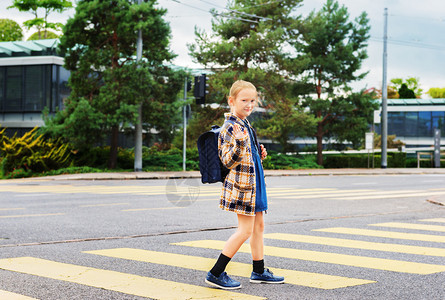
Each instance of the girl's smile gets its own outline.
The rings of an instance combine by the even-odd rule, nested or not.
[[[241,90],[238,94],[235,99],[233,97],[229,97],[229,103],[232,108],[232,112],[237,116],[242,119],[244,119],[250,115],[254,108],[256,104],[258,95],[255,89],[246,88]]]

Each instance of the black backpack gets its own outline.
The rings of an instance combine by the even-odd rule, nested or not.
[[[222,128],[216,125],[213,125],[211,130],[204,133],[199,136],[197,143],[199,155],[199,164],[201,176],[202,183],[207,183],[224,182],[224,181],[230,170],[225,167],[222,163],[219,157],[218,152],[218,139],[221,129]]]

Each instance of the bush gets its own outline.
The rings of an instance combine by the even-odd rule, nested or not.
[[[324,155],[324,162],[323,166],[326,168],[368,168],[368,154],[340,154],[338,155]],[[388,152],[387,157],[387,167],[392,168],[405,168],[406,164],[406,153],[402,152]],[[374,155],[374,167],[381,167],[381,155]],[[369,166],[372,167],[372,156],[370,153],[369,158]]]
[[[2,134],[3,141],[0,145],[0,152],[3,156],[1,163],[1,172],[5,176],[14,171],[19,174],[23,173],[34,172],[38,173],[55,169],[66,167],[70,165],[72,161],[71,154],[71,150],[68,144],[64,144],[59,140],[45,139],[42,134],[37,136],[37,127],[20,137],[15,134],[11,139]],[[22,172],[17,170],[23,169]]]
[[[51,170],[46,172],[38,173],[33,173],[33,172],[29,170],[27,171],[23,169],[16,169],[4,176],[3,179],[25,178],[29,177],[38,176],[52,176],[66,174],[92,173],[104,172],[103,171],[105,170],[95,168],[87,167],[66,167],[68,168],[63,168],[56,170]]]
[[[417,168],[417,157],[413,157],[415,158],[407,158],[406,163],[406,167],[409,168]],[[434,163],[433,162],[433,166],[430,161],[420,161],[420,167],[423,168],[432,168],[434,167]],[[442,169],[443,168],[445,167],[445,161],[441,161],[440,165]]]
[[[268,156],[263,161],[263,167],[266,169],[312,169],[323,168],[317,164],[315,160],[315,156],[295,156],[278,153],[274,151],[268,151]]]
[[[94,147],[87,151],[80,151],[75,155],[74,160],[74,166],[89,166],[95,168],[105,168],[107,167],[110,154],[110,146],[103,146],[101,147]],[[134,150],[130,149],[118,148],[117,163],[117,169],[134,169]]]

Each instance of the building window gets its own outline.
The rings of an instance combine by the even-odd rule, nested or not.
[[[6,67],[6,92],[5,99],[3,107],[4,111],[11,112],[20,112],[22,109],[23,87],[23,67]]]
[[[418,112],[406,112],[405,115],[405,136],[408,137],[417,137],[418,135]]]
[[[58,91],[59,89],[59,97],[58,106],[59,110],[63,109],[66,99],[70,94],[71,90],[68,86],[68,80],[70,76],[70,72],[62,67],[60,65],[59,70],[59,80],[58,82],[59,86]]]
[[[441,130],[441,136],[444,136],[445,130],[445,112],[441,111],[436,111],[432,112],[432,129],[437,128]]]
[[[70,93],[67,83],[70,73],[62,67],[57,65],[29,65],[27,66],[0,67],[0,111],[5,112],[25,113],[28,112],[41,112],[45,107],[49,108],[51,112],[55,112],[56,108],[63,109],[63,102]]]
[[[405,117],[404,112],[393,112],[390,114],[390,118],[388,115],[388,135],[405,136]]]
[[[51,104],[50,111],[52,112],[56,112],[58,105],[58,98],[59,92],[58,90],[59,66],[55,65],[52,65],[52,76],[51,85],[52,89]]]
[[[421,137],[431,137],[432,135],[432,126],[431,122],[432,120],[430,111],[421,111],[420,113],[419,111],[418,128],[418,136]]]
[[[0,67],[0,111],[3,111],[4,93],[5,87],[5,69],[4,67]]]
[[[49,84],[50,70],[48,66],[40,65],[35,66],[25,66],[25,92],[24,111],[34,112],[38,111],[42,111],[44,107],[49,105],[50,101],[49,94]]]

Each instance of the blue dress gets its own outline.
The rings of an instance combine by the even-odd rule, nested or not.
[[[264,173],[261,161],[260,153],[260,149],[257,149],[257,145],[255,142],[254,135],[251,128],[249,124],[246,120],[242,120],[248,129],[251,143],[252,155],[254,162],[255,167],[256,187],[256,193],[255,212],[267,211],[268,208],[267,203],[266,187],[265,184]]]

